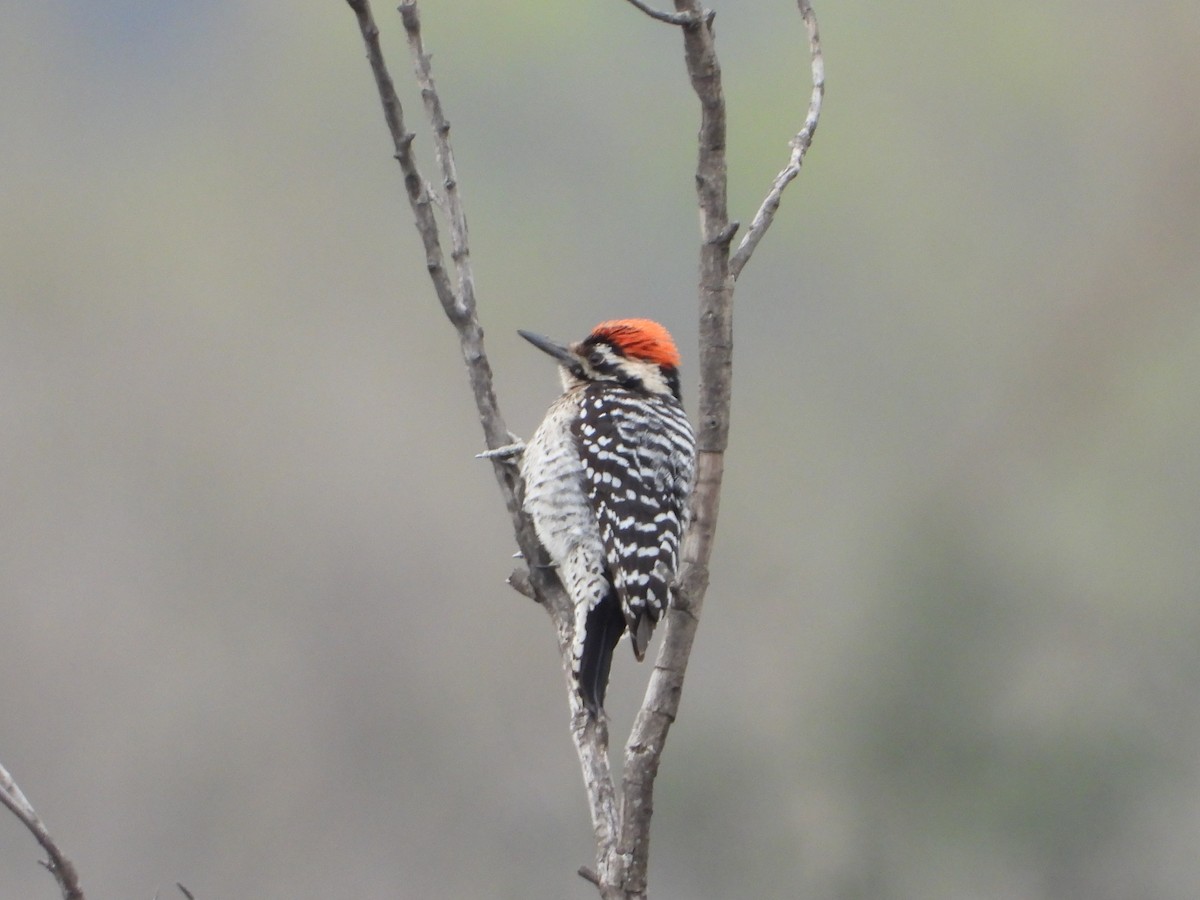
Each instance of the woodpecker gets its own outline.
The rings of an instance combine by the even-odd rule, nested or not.
[[[695,467],[695,436],[681,404],[678,350],[664,326],[644,318],[601,322],[585,339],[565,347],[539,335],[519,330],[521,336],[558,361],[564,393],[552,405],[522,454],[521,471],[525,485],[524,506],[575,608],[575,634],[570,663],[582,705],[594,718],[601,714],[615,645],[627,629],[636,659],[643,660],[653,629],[666,609],[678,567],[681,538],[687,524]]]

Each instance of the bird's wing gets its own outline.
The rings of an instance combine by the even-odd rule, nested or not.
[[[609,566],[637,657],[642,659],[653,628],[668,605],[670,591],[678,566],[679,546],[686,519],[694,465],[694,436],[682,409],[667,402],[611,388],[597,388],[585,392],[575,430],[584,471],[585,490],[596,515]]]

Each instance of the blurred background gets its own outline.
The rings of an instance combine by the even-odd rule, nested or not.
[[[352,13],[339,1],[303,5],[52,0],[10,6],[0,38],[0,230],[0,623],[0,756],[78,866],[90,898],[172,897],[178,880],[203,900],[222,898],[587,898],[595,891],[574,874],[594,853],[552,631],[542,610],[504,586],[514,545],[489,467],[453,332],[433,297]],[[657,786],[650,884],[653,898],[1191,899],[1200,894],[1200,311],[1200,7],[1193,2],[842,3],[818,3],[828,70],[826,109],[804,171],[738,287],[734,427],[710,590],[681,710]],[[696,222],[692,181],[697,106],[684,75],[679,34],[619,2],[427,2],[422,8],[468,204],[482,317],[508,423],[528,435],[558,390],[553,366],[514,334],[518,326],[573,340],[607,317],[649,314],[671,327],[685,352],[685,402],[694,401]],[[782,162],[810,95],[805,35],[793,3],[715,2],[729,112],[731,213],[746,223]],[[30,836],[7,814],[0,817],[0,898],[56,897]],[[434,170],[398,17],[386,3],[376,11],[427,176]],[[648,673],[622,654],[610,693],[615,741],[623,741]]]

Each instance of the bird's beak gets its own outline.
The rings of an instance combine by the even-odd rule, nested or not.
[[[519,329],[517,333],[539,349],[558,360],[561,364],[569,366],[578,364],[578,359],[568,348],[558,344],[543,336]]]

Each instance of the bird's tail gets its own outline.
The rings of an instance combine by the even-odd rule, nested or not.
[[[610,673],[613,652],[626,626],[625,619],[615,592],[611,591],[587,613],[578,678],[578,686],[584,706],[594,718],[598,718],[603,705]]]

